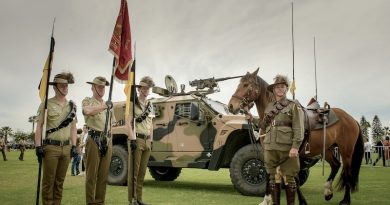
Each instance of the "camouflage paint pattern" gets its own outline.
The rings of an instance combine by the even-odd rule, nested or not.
[[[153,120],[153,148],[149,162],[149,166],[158,166],[179,167],[184,168],[188,167],[201,168],[207,168],[213,155],[213,151],[222,149],[229,137],[235,137],[233,132],[239,130],[248,129],[247,122],[244,115],[235,115],[227,112],[223,113],[216,111],[209,103],[210,99],[204,100],[205,97],[198,96],[194,94],[187,94],[183,95],[175,95],[167,97],[151,99],[154,107],[156,117]],[[112,129],[113,141],[115,146],[115,137],[127,137],[128,130],[126,126],[124,114],[125,108],[125,102],[119,102],[114,104],[115,119],[117,120]],[[193,106],[199,109],[198,115],[196,119],[191,119],[191,111],[196,113]],[[214,103],[222,107],[227,105],[214,101]]]

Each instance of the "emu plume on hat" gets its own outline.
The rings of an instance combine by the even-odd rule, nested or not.
[[[278,84],[285,84],[288,88],[289,86],[289,81],[287,77],[288,76],[280,75],[276,75],[276,77],[274,79],[274,83],[268,86],[267,89],[268,91],[273,92],[274,86]]]
[[[87,82],[88,84],[101,85],[105,86],[109,86],[111,84],[106,80],[107,79],[101,76],[97,76],[99,77],[95,77],[92,82]]]
[[[53,82],[49,82],[49,85],[56,85],[57,83],[72,84],[74,83],[74,78],[72,73],[68,72],[64,72],[60,73],[56,75],[55,76]]]
[[[147,76],[146,76],[141,79],[139,84],[135,86],[138,87],[153,87],[155,86],[154,82],[151,77]]]

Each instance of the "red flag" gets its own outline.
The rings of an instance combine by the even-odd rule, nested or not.
[[[128,12],[127,1],[125,0],[121,0],[121,6],[112,37],[109,47],[109,50],[115,57],[114,75],[115,79],[121,83],[127,83],[128,78],[129,66],[132,62],[132,48],[131,41],[130,24]]]

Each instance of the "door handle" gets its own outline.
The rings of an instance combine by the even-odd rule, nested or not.
[[[188,125],[188,122],[179,122],[178,124],[179,126],[184,125]]]

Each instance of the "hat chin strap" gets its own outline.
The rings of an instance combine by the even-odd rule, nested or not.
[[[98,92],[98,90],[96,88],[95,83],[93,86],[95,90],[95,91],[100,98],[104,97]]]
[[[57,90],[61,95],[66,96],[62,91],[61,93],[61,90],[57,87],[57,83],[54,85]]]

